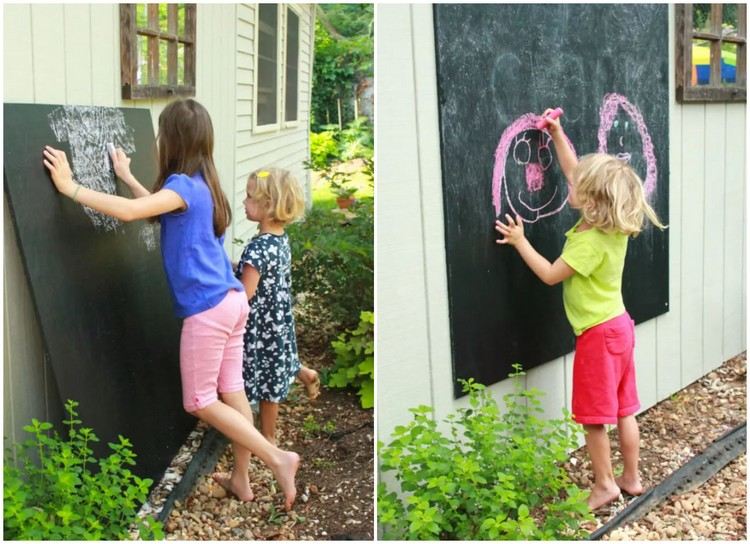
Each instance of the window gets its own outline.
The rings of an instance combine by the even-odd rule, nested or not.
[[[285,122],[292,122],[297,121],[298,117],[298,83],[299,61],[299,17],[291,8],[287,8],[286,43],[285,113]]]
[[[675,6],[676,20],[676,91],[678,102],[705,101],[746,101],[746,4],[684,4]]]
[[[278,41],[279,33],[279,15],[278,4],[258,4],[258,23],[256,61],[257,70],[256,85],[256,127],[278,128],[278,123],[279,53]]]
[[[257,47],[256,56],[255,111],[254,132],[277,130],[282,126],[295,126],[299,118],[299,73],[300,51],[300,14],[289,6],[282,9],[279,4],[257,4],[258,20],[256,38]]]
[[[129,99],[195,95],[195,48],[196,8],[195,4],[121,4],[120,9],[122,99]]]

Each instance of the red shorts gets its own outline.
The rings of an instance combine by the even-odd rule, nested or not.
[[[581,424],[616,424],[619,418],[635,414],[640,407],[636,386],[634,362],[634,347],[635,343],[634,324],[627,312],[621,315],[584,331],[576,340],[573,375],[572,410],[574,420]]]

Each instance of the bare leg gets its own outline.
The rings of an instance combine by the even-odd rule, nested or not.
[[[609,439],[603,424],[597,425],[584,425],[586,443],[593,467],[595,483],[588,500],[589,509],[595,510],[617,498],[620,494],[620,490],[615,481],[611,465]]]
[[[213,479],[222,486],[229,492],[233,494],[242,501],[249,501],[253,500],[254,496],[250,487],[248,474],[251,452],[236,442],[232,442],[234,461],[234,465],[231,474],[219,473],[213,474]],[[244,391],[221,394],[221,400],[225,403],[239,412],[253,425],[253,414]]]
[[[284,451],[269,443],[242,413],[221,401],[217,401],[202,409],[192,413],[221,432],[232,441],[237,443],[261,459],[272,471],[285,495],[285,509],[290,509],[296,497],[295,476],[299,463],[299,457],[295,452]]]
[[[298,373],[298,377],[306,387],[308,397],[312,400],[316,399],[320,393],[320,380],[317,371],[303,365]]]
[[[631,415],[618,419],[618,431],[620,447],[624,462],[624,467],[623,474],[615,480],[617,485],[624,491],[631,495],[639,495],[643,493],[643,487],[641,483],[638,471],[639,451],[639,429],[635,416]]]
[[[279,408],[279,403],[261,400],[260,403],[260,410],[261,432],[268,442],[276,446],[276,425]]]

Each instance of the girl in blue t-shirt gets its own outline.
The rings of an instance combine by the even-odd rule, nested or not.
[[[628,236],[638,236],[647,217],[658,228],[664,228],[645,198],[641,180],[628,164],[614,156],[600,153],[587,155],[579,162],[564,135],[559,120],[550,117],[551,109],[542,114],[548,122],[561,169],[568,181],[570,206],[581,211],[581,218],[566,234],[567,240],[560,257],[551,263],[536,251],[525,237],[522,219],[505,214],[506,223],[497,220],[495,227],[502,237],[496,242],[513,246],[532,271],[549,286],[563,281],[563,305],[576,337],[573,377],[572,405],[573,419],[584,426],[586,444],[592,463],[595,482],[587,502],[592,511],[616,499],[622,491],[639,496],[643,491],[638,469],[640,443],[638,426],[635,415],[640,407],[636,388],[634,358],[634,325],[623,304],[621,288]],[[615,477],[612,468],[606,424],[617,424],[624,465],[622,475]]]
[[[44,164],[49,170],[56,189],[76,202],[123,221],[142,219],[159,220],[161,227],[161,250],[166,274],[177,316],[184,319],[180,344],[180,361],[184,409],[217,429],[232,440],[235,462],[231,474],[215,474],[214,479],[241,500],[253,500],[248,474],[251,453],[256,455],[272,470],[285,496],[285,509],[290,509],[296,497],[295,478],[300,459],[297,453],[281,450],[266,440],[253,425],[253,416],[244,390],[242,376],[242,339],[249,309],[243,286],[233,275],[231,264],[223,247],[224,232],[231,221],[231,208],[221,188],[213,159],[213,129],[209,115],[205,108],[192,99],[179,99],[170,103],[159,116],[158,147],[159,172],[152,192],[143,187],[130,172],[130,160],[121,149],[110,150],[115,172],[130,188],[135,198],[127,198],[96,191],[76,183],[64,152],[48,146],[44,149]]]
[[[302,215],[304,208],[303,191],[291,173],[284,169],[270,168],[256,171],[250,174],[246,189],[245,210],[247,219],[259,223],[259,231],[250,241],[243,252],[237,268],[237,276],[244,284],[251,311],[244,338],[244,357],[243,374],[246,392],[250,402],[259,403],[261,432],[271,443],[275,443],[276,424],[280,402],[286,399],[291,383],[298,377],[306,386],[309,398],[313,399],[319,395],[320,384],[317,372],[302,365],[298,357],[292,303],[291,280],[291,249],[285,226]]]

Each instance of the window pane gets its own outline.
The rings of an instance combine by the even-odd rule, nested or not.
[[[259,14],[259,28],[257,90],[257,125],[273,124],[277,122],[277,78],[278,60],[277,33],[278,11],[276,4],[258,4]]]
[[[146,4],[136,4],[136,26],[139,27],[144,28],[148,27],[148,20]]]
[[[291,121],[297,120],[298,69],[299,49],[299,18],[291,9],[287,8],[286,56],[286,81],[285,104],[285,121]]]
[[[178,36],[185,36],[185,5],[181,3],[178,7]]]
[[[181,43],[178,44],[177,73],[177,85],[185,85],[185,45]]]
[[[149,83],[148,66],[148,36],[138,35],[137,60],[137,73],[136,77],[138,85],[146,85]]]
[[[722,43],[721,60],[721,80],[722,84],[736,84],[737,47],[737,44],[731,43]]]
[[[168,85],[168,40],[159,40],[159,85]]]
[[[722,36],[737,36],[739,26],[738,19],[738,4],[723,4],[722,23]]]
[[[693,30],[707,32],[711,30],[711,4],[693,4]]]
[[[700,39],[692,39],[692,70],[691,81],[692,85],[707,85],[710,81],[710,70],[711,49],[709,40]]]
[[[160,32],[168,32],[168,8],[167,4],[158,4],[159,22],[159,28]]]

